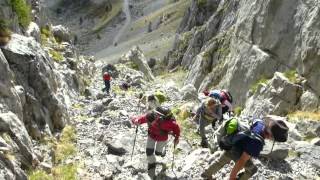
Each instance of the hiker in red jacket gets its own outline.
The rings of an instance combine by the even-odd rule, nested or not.
[[[148,136],[146,148],[146,152],[148,164],[148,174],[151,179],[155,178],[156,163],[156,159],[155,155],[165,157],[164,147],[166,146],[168,138],[168,134],[175,136],[174,143],[176,146],[179,142],[180,130],[179,125],[177,124],[175,119],[170,109],[162,107],[158,107],[153,111],[148,113],[132,119],[133,124],[138,125],[145,123],[149,124],[148,125]]]
[[[103,75],[103,79],[105,84],[105,88],[104,89],[107,93],[108,95],[110,90],[111,84],[110,85],[111,80],[111,75],[107,72],[106,71]]]

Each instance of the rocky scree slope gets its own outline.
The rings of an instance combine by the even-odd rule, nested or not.
[[[284,0],[254,1],[241,0],[237,1],[211,0],[200,1],[193,0],[191,6],[186,13],[178,31],[174,46],[164,61],[170,69],[180,66],[189,71],[185,83],[194,85],[199,92],[207,88],[216,87],[229,89],[235,97],[235,104],[243,107],[247,99],[254,94],[253,87],[264,79],[277,78],[275,72],[297,72],[291,76],[300,76],[300,91],[294,99],[293,103],[297,109],[307,109],[313,111],[319,109],[319,101],[320,89],[318,81],[319,73],[319,32],[320,27],[319,20],[319,1]]]
[[[85,168],[79,173],[80,179],[149,179],[146,169],[147,165],[145,151],[147,132],[147,126],[143,125],[139,127],[135,149],[132,160],[131,155],[136,127],[131,124],[130,117],[145,112],[145,104],[138,98],[140,93],[150,94],[160,90],[166,95],[166,100],[163,105],[172,108],[177,118],[182,131],[181,141],[174,152],[171,138],[166,148],[166,158],[157,157],[160,163],[157,169],[158,175],[157,179],[163,180],[172,179],[188,180],[193,179],[201,179],[200,175],[207,166],[221,153],[213,139],[215,133],[210,126],[207,130],[212,149],[204,149],[198,146],[200,142],[200,138],[196,131],[195,125],[191,123],[191,119],[187,114],[200,104],[196,99],[202,96],[193,96],[198,93],[188,85],[182,88],[175,82],[162,76],[156,76],[154,82],[150,78],[151,68],[147,66],[147,61],[140,48],[134,47],[120,58],[120,63],[113,67],[101,65],[98,69],[112,69],[113,79],[111,96],[101,93],[103,83],[100,79],[102,74],[96,73],[95,82],[89,89],[90,93],[79,101],[79,107],[75,112],[75,121],[78,134],[77,141],[80,157],[75,158],[82,159]],[[259,171],[252,179],[316,179],[320,176],[319,167],[319,157],[320,153],[319,138],[314,138],[311,142],[306,136],[314,137],[319,136],[320,125],[319,121],[288,122],[290,129],[290,137],[287,143],[276,144],[272,153],[270,153],[272,142],[267,141],[260,158],[254,160],[255,164],[259,167]],[[225,179],[229,174],[233,164],[232,163],[221,169],[214,177],[218,179]],[[119,85],[129,80],[133,86],[127,91],[120,89]],[[273,87],[282,78],[271,79]],[[173,153],[175,153],[174,171],[171,170]],[[177,76],[177,72],[172,72],[167,77]]]
[[[36,1],[17,1],[23,3],[23,7],[32,7],[26,9],[30,16],[27,26],[22,25],[19,12],[9,1],[0,0],[1,7],[0,11],[1,19],[5,21],[11,21],[9,27],[13,32],[10,42],[0,49],[0,141],[0,179],[27,179],[26,172],[35,168],[42,168],[44,164],[50,169],[54,160],[49,147],[44,151],[40,151],[38,147],[39,141],[49,137],[52,138],[60,132],[70,121],[70,107],[79,94],[84,92],[87,81],[93,73],[95,68],[93,62],[82,56],[78,55],[70,43],[65,41],[58,33],[49,37],[44,36],[40,31],[38,24],[30,20],[37,20],[37,9],[33,9],[40,2]],[[53,32],[63,32],[61,29]],[[60,44],[55,40],[59,38]],[[59,58],[55,55],[59,53]]]

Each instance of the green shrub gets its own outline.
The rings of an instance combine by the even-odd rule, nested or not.
[[[207,2],[207,0],[197,0],[197,4],[199,7],[203,7],[206,6]]]
[[[157,90],[154,95],[155,95],[155,96],[158,100],[160,104],[161,104],[167,100],[165,93],[160,90]]]
[[[60,62],[63,61],[64,58],[62,54],[59,52],[51,49],[50,51],[49,49],[49,53],[56,62]]]
[[[28,177],[29,180],[53,180],[53,178],[44,171],[42,170],[34,170],[36,171],[29,172]]]
[[[284,76],[289,79],[290,82],[294,83],[298,83],[297,76],[297,71],[295,70],[289,70],[285,72],[284,71]]]
[[[241,106],[237,106],[236,108],[235,106],[234,112],[236,116],[239,116],[241,113],[243,109]]]
[[[31,7],[27,4],[25,0],[10,0],[10,3],[13,11],[17,14],[19,22],[19,23],[22,27],[27,28],[27,27],[31,21]]]
[[[77,166],[73,164],[69,164],[67,165],[62,165],[55,167],[52,169],[52,173],[55,178],[55,179],[64,180],[76,180]]]
[[[57,143],[55,147],[55,153],[54,151],[55,157],[55,163],[57,164],[68,158],[76,153],[76,148],[74,143],[76,139],[76,131],[74,127],[70,126],[67,126],[63,129],[60,140]]]

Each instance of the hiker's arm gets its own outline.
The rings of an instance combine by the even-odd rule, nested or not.
[[[214,112],[212,113],[213,117],[220,121],[221,121],[222,117],[222,109],[221,105],[218,105],[214,108],[216,108]]]
[[[137,125],[138,124],[142,124],[147,122],[146,114],[136,117],[135,116],[132,120],[133,123]]]
[[[229,108],[229,112],[233,111],[233,108],[231,103],[227,100],[223,103]]]
[[[240,170],[245,166],[246,162],[250,159],[250,155],[249,155],[245,152],[243,152],[240,158],[235,164],[230,174],[230,180],[236,180],[237,175]]]

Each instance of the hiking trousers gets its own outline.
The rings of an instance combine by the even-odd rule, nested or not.
[[[154,155],[160,156],[164,155],[164,154],[163,150],[167,143],[167,141],[156,141],[150,137],[148,136],[146,148],[146,152],[148,165],[148,174],[152,180],[155,176],[156,164],[156,156]]]
[[[225,151],[216,159],[210,165],[205,171],[204,174],[207,176],[205,177],[210,177],[221,169],[224,165],[228,164],[232,160],[236,161],[236,158],[234,153],[231,149],[230,151]],[[258,169],[257,168],[254,164],[250,158],[246,163],[244,168],[245,170],[245,172],[241,175],[240,180],[247,180],[251,177],[256,173]]]
[[[213,129],[213,126],[214,128],[215,122],[217,120],[209,121],[204,118],[200,116],[199,119],[199,127],[200,135],[202,139],[202,140],[206,141],[207,140],[205,131],[205,127],[206,127],[211,124]]]
[[[105,85],[105,90],[109,95],[110,87],[110,81],[108,80],[106,80],[104,81]]]

